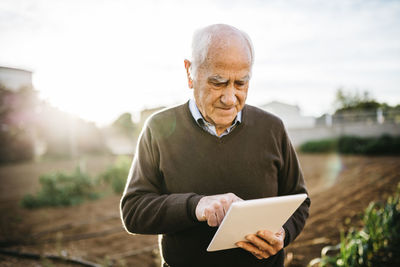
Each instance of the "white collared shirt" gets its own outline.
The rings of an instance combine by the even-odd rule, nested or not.
[[[215,125],[212,124],[206,121],[200,112],[193,98],[192,97],[189,101],[189,108],[192,115],[197,124],[204,130],[211,134],[220,138],[230,133],[236,126],[237,125],[241,123],[242,115],[242,111],[239,111],[234,121],[230,127],[228,127],[219,137],[217,134]]]

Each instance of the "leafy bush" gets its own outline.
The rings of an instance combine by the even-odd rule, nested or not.
[[[311,141],[305,143],[300,146],[300,152],[313,153],[336,152],[344,154],[356,154],[379,155],[391,155],[400,154],[400,137],[395,137],[388,135],[383,135],[379,137],[363,138],[364,137],[349,136],[343,136],[336,139],[326,139]]]
[[[349,154],[400,154],[400,137],[393,137],[389,135],[383,135],[377,138],[365,138],[350,136],[344,136],[338,139],[338,153]]]
[[[386,204],[378,203],[371,203],[365,211],[363,218],[363,223],[364,227],[360,230],[351,229],[346,236],[342,233],[339,254],[332,256],[326,256],[326,250],[322,253],[322,257],[319,261],[319,266],[400,266],[400,259],[398,256],[400,252],[400,183],[397,192],[393,197],[389,197]]]
[[[109,166],[107,170],[103,173],[100,176],[100,180],[104,181],[105,183],[110,184],[114,192],[118,194],[123,192],[125,186],[129,171],[130,167],[130,163],[131,163],[129,158],[125,156],[120,156],[116,161],[114,165]]]
[[[300,146],[300,151],[304,152],[313,153],[321,153],[332,152],[336,151],[337,144],[337,140],[335,139],[321,139],[323,140],[311,141],[305,143]]]
[[[97,193],[94,191],[94,187],[92,181],[88,175],[88,174],[81,172],[80,168],[76,168],[74,172],[70,174],[59,172],[51,174],[47,174],[40,176],[39,181],[41,185],[41,190],[35,195],[28,194],[23,197],[21,204],[27,208],[36,208],[46,206],[66,206],[79,204],[86,199],[94,199],[98,197]]]
[[[40,191],[36,193],[36,195],[29,194],[24,196],[21,202],[22,206],[28,208],[37,208],[47,206],[66,206],[80,204],[86,199],[95,199],[99,197],[100,188],[93,181],[88,174],[81,171],[79,166],[73,173],[69,174],[61,172],[41,175],[39,179],[41,187]],[[104,182],[106,185],[111,187],[115,193],[121,193],[124,189],[130,166],[130,161],[128,157],[119,157],[114,165],[109,166],[107,170],[100,175],[97,182]]]

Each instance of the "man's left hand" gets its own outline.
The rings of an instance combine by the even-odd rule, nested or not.
[[[258,234],[250,234],[245,237],[247,241],[241,241],[236,243],[237,246],[252,253],[253,255],[259,259],[263,259],[267,258],[276,254],[283,248],[284,244],[285,232],[282,227],[279,232],[275,233],[267,230],[261,230],[256,233]]]

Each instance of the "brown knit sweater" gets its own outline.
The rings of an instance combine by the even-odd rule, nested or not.
[[[199,127],[194,120],[187,103],[158,113],[149,119],[143,129],[129,175],[126,188],[121,201],[121,212],[124,225],[129,232],[143,234],[162,234],[161,249],[164,260],[172,267],[185,266],[283,266],[283,250],[276,255],[264,260],[258,260],[248,252],[239,248],[207,253],[206,249],[217,228],[208,226],[206,222],[197,222],[194,209],[202,196],[232,192],[244,200],[307,192],[298,160],[281,120],[271,114],[249,105],[244,105],[242,122],[229,134],[221,138],[211,135]],[[308,197],[288,221],[284,225],[286,235],[285,246],[295,239],[303,228],[308,214],[310,200]]]

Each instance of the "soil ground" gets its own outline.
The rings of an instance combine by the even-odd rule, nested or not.
[[[80,163],[76,160],[59,160],[27,163],[0,165],[0,209],[1,213],[0,226],[0,250],[10,250],[29,253],[63,255],[69,258],[77,258],[103,265],[152,267],[160,265],[156,236],[130,235],[124,231],[119,216],[119,195],[111,194],[95,201],[89,201],[77,206],[57,208],[44,208],[33,210],[24,209],[18,204],[26,193],[34,193],[39,187],[38,177],[42,174],[58,170],[71,171]],[[378,157],[326,155],[319,155],[300,154],[299,157],[312,201],[309,218],[303,232],[286,250],[288,266],[306,266],[310,260],[319,256],[322,248],[327,245],[333,245],[339,242],[340,229],[348,229],[350,225],[359,225],[359,214],[373,201],[384,200],[395,191],[400,179],[400,157]],[[45,259],[36,259],[20,258],[0,253],[0,266],[80,266],[75,264]],[[93,176],[103,171],[114,161],[114,157],[101,156],[86,158],[83,165]]]

